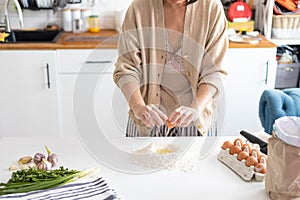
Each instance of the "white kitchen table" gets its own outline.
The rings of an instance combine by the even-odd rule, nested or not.
[[[0,182],[6,182],[9,178],[11,173],[8,169],[10,165],[16,164],[17,159],[23,156],[29,155],[33,155],[37,152],[41,152],[46,153],[43,145],[46,145],[55,153],[59,154],[59,164],[69,168],[81,170],[101,165],[100,175],[104,177],[112,188],[125,200],[159,200],[163,199],[182,200],[197,200],[201,199],[208,200],[237,200],[235,199],[250,200],[254,199],[261,200],[268,199],[265,189],[264,182],[246,182],[217,159],[217,155],[221,146],[225,140],[229,140],[233,141],[236,137],[218,137],[216,144],[208,155],[200,158],[198,156],[192,161],[194,168],[186,171],[175,169],[165,169],[150,173],[138,173],[140,174],[127,173],[116,170],[102,164],[95,159],[86,150],[78,138],[2,138],[0,141],[0,150],[1,154],[0,159]],[[195,138],[193,146],[199,147],[210,140],[214,140],[217,138]],[[102,152],[108,154],[111,152]]]

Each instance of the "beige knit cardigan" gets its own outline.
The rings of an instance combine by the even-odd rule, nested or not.
[[[146,104],[160,104],[160,85],[165,62],[166,62],[166,44],[165,37],[163,0],[135,0],[128,9],[123,25],[118,44],[119,56],[115,65],[116,66],[113,77],[116,84],[121,88],[128,82],[134,83],[140,90]],[[196,93],[198,86],[203,83],[213,86],[218,90],[212,100],[200,114],[199,119],[195,124],[203,135],[215,119],[214,111],[216,107],[216,99],[222,99],[219,94],[222,94],[222,82],[223,78],[226,73],[222,68],[222,61],[228,47],[228,42],[226,30],[227,26],[227,22],[222,5],[220,0],[199,0],[187,6],[184,22],[183,43],[182,52],[183,50],[184,66],[187,77],[191,85],[193,91]],[[130,109],[129,113],[134,122],[139,127],[141,132],[145,132],[141,135],[147,136],[146,132],[142,130],[146,126],[136,118]]]

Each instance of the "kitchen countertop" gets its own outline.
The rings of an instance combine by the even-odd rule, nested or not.
[[[224,200],[239,199],[248,200],[257,199],[261,200],[268,199],[264,186],[264,182],[246,182],[217,159],[218,154],[224,141],[229,140],[233,140],[237,137],[216,137],[182,138],[176,138],[180,141],[188,140],[192,141],[192,145],[187,149],[186,153],[192,152],[196,153],[196,158],[190,161],[195,165],[192,170],[185,171],[174,169],[164,169],[153,172],[138,173],[138,174],[116,170],[96,160],[81,143],[79,138],[34,138],[27,137],[22,138],[2,138],[0,141],[0,152],[4,152],[0,158],[0,175],[1,173],[0,182],[5,182],[9,179],[11,172],[7,170],[9,166],[16,163],[16,160],[23,156],[31,155],[37,152],[45,152],[44,147],[45,143],[52,152],[59,154],[59,164],[69,168],[81,170],[91,168],[99,165],[101,169],[100,174],[108,183],[123,199],[133,200],[144,199],[142,200],[165,199],[180,200],[184,199],[195,200],[201,199],[210,200],[220,199]],[[172,140],[172,138],[145,138],[141,139],[125,138],[130,144],[147,143],[164,140]],[[123,160],[117,160],[118,155],[112,155],[111,151],[106,151],[102,154],[109,154],[111,158],[116,160],[120,163]],[[206,147],[212,145],[209,151],[201,155],[206,143]],[[100,141],[94,141],[95,144],[100,145]]]
[[[87,32],[83,33],[78,33],[76,34],[68,32],[63,32],[55,43],[27,43],[29,42],[23,43],[24,42],[16,43],[0,43],[0,49],[11,50],[27,50],[43,49],[47,50],[52,49],[52,50],[61,49],[88,49],[101,48],[106,49],[104,48],[110,49],[117,48],[118,34],[115,30],[103,30],[98,33],[91,33]]]
[[[266,39],[263,35],[259,35],[258,38],[259,36],[262,40],[257,44],[238,43],[234,42],[229,42],[229,48],[276,48],[277,46],[277,45],[270,41]]]
[[[43,49],[47,50],[52,49],[54,50],[59,49],[92,49],[97,48],[106,49],[117,48],[118,34],[115,30],[103,30],[98,33],[90,33],[88,32],[75,34],[67,32],[63,32],[60,38],[54,43],[0,43],[0,49],[7,50],[27,50]],[[229,44],[229,48],[276,48],[275,44],[265,38],[264,36],[260,35],[262,41],[256,45],[230,42]]]

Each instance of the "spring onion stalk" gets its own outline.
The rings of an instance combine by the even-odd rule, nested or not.
[[[97,170],[99,168],[94,168],[86,170],[77,172],[73,174],[58,177],[46,180],[42,180],[34,182],[19,182],[13,183],[15,182],[9,183],[11,182],[5,183],[0,183],[0,196],[3,195],[17,193],[22,193],[52,188],[57,187],[64,184],[72,182],[78,179],[91,174]]]

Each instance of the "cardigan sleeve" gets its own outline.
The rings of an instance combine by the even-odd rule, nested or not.
[[[115,64],[115,69],[113,75],[114,82],[121,88],[126,84],[130,82],[135,84],[138,88],[142,80],[141,53],[138,36],[137,29],[137,20],[134,7],[132,4],[128,9],[124,20],[121,33],[119,37],[118,46],[118,53],[119,55]]]
[[[211,8],[215,9],[210,13],[214,13],[210,18],[210,22],[209,24],[211,28],[209,30],[207,40],[205,44],[204,53],[201,65],[198,82],[198,86],[201,84],[205,83],[214,87],[217,89],[216,96],[220,91],[222,87],[222,81],[225,75],[227,75],[226,71],[222,67],[222,61],[226,53],[228,47],[227,28],[227,22],[221,3],[216,3],[214,7]]]

